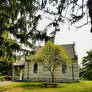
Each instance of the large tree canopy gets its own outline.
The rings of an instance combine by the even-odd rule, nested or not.
[[[16,45],[13,45],[14,48],[17,47],[19,47],[15,49],[14,50],[18,50],[19,48],[20,43],[28,46],[31,47],[33,46],[33,42],[34,42],[39,39],[44,39],[46,36],[47,31],[49,27],[53,26],[54,28],[53,32],[51,32],[52,36],[54,36],[59,29],[59,24],[64,23],[69,23],[69,25],[73,24],[78,21],[85,17],[86,14],[88,17],[88,11],[86,11],[87,5],[85,2],[85,0],[81,0],[81,5],[79,2],[80,0],[0,0],[0,49],[0,53],[2,52],[2,48],[5,46],[6,42],[5,41],[8,41],[7,43],[9,43],[11,44],[14,37],[15,41],[17,39]],[[42,17],[42,15],[46,15],[45,17],[52,21],[44,28],[43,32],[37,29],[38,22]],[[88,0],[88,5],[90,17],[92,17],[91,10],[91,0]],[[89,20],[87,17],[87,21],[86,25],[89,21]],[[6,37],[5,39],[3,35],[6,35]],[[11,39],[11,42],[9,41],[7,40]],[[11,46],[9,44],[6,45],[9,46],[7,45]],[[13,48],[11,49],[12,50],[14,49]],[[12,34],[12,38],[11,36]],[[7,50],[6,51],[7,53]]]
[[[54,26],[55,29],[53,30],[52,35],[55,35],[58,30],[59,32],[59,25],[61,22],[64,23],[66,22],[70,24],[68,25],[74,24],[74,23],[79,21],[80,20],[86,15],[88,16],[88,11],[85,10],[86,6],[87,8],[87,3],[86,5],[85,0],[25,0],[1,0],[0,3],[0,21],[1,25],[0,30],[2,30],[2,32],[7,31],[5,30],[9,31],[9,33],[13,34],[19,41],[20,42],[27,45],[32,46],[32,45],[29,40],[30,39],[34,41],[39,38],[42,39],[45,37],[46,33],[47,27]],[[51,21],[44,30],[46,32],[39,33],[41,32],[36,29],[38,22],[39,18],[43,18],[42,17],[42,14],[38,12],[40,11],[44,14],[43,15],[47,15],[45,17],[51,20]],[[89,11],[91,11],[91,0],[89,0],[88,5],[89,7]],[[88,19],[87,22],[89,21]],[[43,33],[43,37],[42,35]],[[90,14],[91,16],[91,13]]]
[[[39,2],[38,0],[39,7],[40,5],[40,10],[43,11],[43,15],[42,13],[43,16],[51,21],[46,27],[44,30],[47,31],[48,29],[49,28],[53,26],[54,28],[54,30],[50,33],[53,35],[55,35],[57,31],[61,30],[59,29],[59,25],[63,23],[68,23],[66,24],[70,26],[69,27],[72,25],[74,25],[76,23],[80,22],[82,20],[86,20],[82,22],[81,23],[78,27],[77,25],[76,28],[79,28],[85,25],[86,25],[91,22],[89,18],[89,14],[91,16],[91,13],[92,9],[91,11],[92,7],[91,9],[92,3],[91,5],[91,0],[86,1],[88,0],[40,0]],[[89,11],[89,13],[87,12]],[[89,10],[88,9],[89,7]]]
[[[10,58],[11,60],[14,53],[14,51],[19,50],[20,50],[21,44],[27,45],[27,46],[31,47],[33,46],[32,42],[35,42],[36,39],[41,38],[41,39],[44,38],[40,36],[40,32],[36,29],[38,21],[40,17],[41,16],[36,14],[38,7],[36,0],[0,0],[0,61],[6,61],[3,59],[6,59],[10,61]],[[43,35],[45,35],[44,32]],[[16,40],[18,41],[13,41]],[[30,40],[32,41],[29,41]]]
[[[40,15],[36,15],[37,10],[38,6],[36,6],[36,1],[34,0],[25,0],[27,1],[23,0],[1,0],[0,3],[0,31],[2,36],[3,32],[7,32],[11,34],[13,34],[14,37],[20,40],[19,41],[19,42],[27,45],[32,46],[30,42],[29,43],[29,39],[34,40],[35,40],[36,36],[36,34],[38,31],[36,29],[37,24],[40,17]]]

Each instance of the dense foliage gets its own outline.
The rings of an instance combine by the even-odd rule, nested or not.
[[[54,45],[54,43],[53,43],[49,41],[48,41],[45,46],[40,49],[40,50],[36,55],[37,62],[41,62],[46,69],[47,67],[47,69],[50,73],[52,78],[52,82],[54,82],[55,75],[54,75],[57,68],[58,67],[63,64],[70,63],[71,61],[69,57],[67,56],[66,52],[63,48],[63,47],[58,45]]]
[[[20,43],[25,45],[31,47],[33,46],[33,42],[34,42],[39,39],[45,39],[48,28],[49,27],[53,26],[55,28],[51,34],[54,36],[59,29],[59,24],[62,24],[59,22],[65,23],[67,20],[67,23],[73,24],[73,23],[77,22],[83,18],[85,14],[89,14],[86,12],[85,11],[85,7],[88,6],[83,4],[85,4],[84,1],[86,0],[82,0],[81,4],[77,3],[80,1],[78,0],[44,0],[0,0],[0,49],[1,47],[0,51],[1,53],[4,45],[6,48],[5,43],[6,45],[5,39],[6,41],[9,40],[11,38],[11,34],[12,34],[12,38],[11,41],[15,39],[16,41],[17,39],[16,45],[14,42],[13,48],[10,50],[19,50],[20,44]],[[52,21],[46,26],[46,27],[43,32],[37,29],[37,27],[39,19],[43,18],[43,15],[46,15],[44,16]],[[2,36],[6,34],[7,34],[6,39]],[[11,42],[7,41],[9,42],[8,43],[13,43]],[[0,53],[3,55],[5,54]],[[8,47],[9,44],[7,44]],[[7,52],[7,51],[8,50],[4,51]],[[52,6],[52,10],[51,8]]]
[[[92,51],[88,51],[87,54],[88,55],[83,58],[83,62],[82,63],[83,67],[80,71],[81,78],[82,77],[86,78],[84,79],[92,80]]]
[[[36,1],[34,0],[0,0],[0,62],[3,61],[15,61],[13,60],[14,58],[14,53],[17,49],[17,51],[22,50],[24,50],[20,48],[21,46],[19,45],[23,44],[27,46],[31,47],[33,46],[32,42],[35,42],[36,39],[40,37],[41,38],[39,31],[37,30],[36,29],[37,24],[40,17],[40,15],[37,15],[36,12],[38,6],[36,5]],[[28,40],[30,39],[31,41]],[[15,41],[16,40],[18,41]]]
[[[10,62],[0,62],[0,76],[3,75],[11,75],[12,73],[12,63]]]

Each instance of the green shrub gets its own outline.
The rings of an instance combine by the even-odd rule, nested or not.
[[[1,71],[0,73],[0,77],[2,75]]]
[[[11,80],[11,76],[7,75],[2,76],[6,79],[4,80]]]
[[[0,81],[5,81],[5,78],[4,77],[0,77]]]

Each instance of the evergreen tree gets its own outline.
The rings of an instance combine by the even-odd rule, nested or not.
[[[55,35],[58,30],[59,32],[59,26],[60,22],[65,23],[66,21],[70,23],[71,24],[75,24],[73,23],[77,22],[83,18],[86,13],[87,15],[88,14],[87,12],[85,13],[85,8],[87,5],[84,4],[84,0],[82,0],[82,5],[79,5],[78,2],[80,0],[0,0],[0,48],[3,48],[4,44],[2,45],[1,46],[2,42],[5,43],[4,41],[5,41],[2,35],[7,33],[7,40],[11,38],[8,37],[12,34],[14,39],[15,38],[18,39],[18,42],[16,42],[17,48],[19,44],[20,43],[26,45],[30,47],[34,46],[33,45],[32,42],[34,42],[39,39],[44,39],[46,37],[46,33],[47,27],[53,26],[55,28],[51,34],[54,36]],[[48,14],[52,16],[53,16],[53,18],[50,24],[45,28],[43,32],[41,32],[38,30],[37,29],[38,22],[41,17],[41,16],[38,12],[38,10],[43,11],[44,15]],[[91,4],[91,0],[88,0],[88,5],[89,11],[91,11]],[[54,7],[55,8],[54,11],[49,8],[48,4]],[[91,18],[91,12],[90,13],[89,12]],[[31,42],[29,41],[30,39],[31,41]],[[75,11],[78,10],[77,12]],[[47,17],[48,19],[48,16]]]
[[[80,72],[81,76],[89,80],[92,80],[92,51],[88,51],[87,54],[88,55],[83,58],[83,62],[82,63],[83,67]]]
[[[38,21],[40,17],[40,15],[37,15],[36,12],[37,8],[38,8],[36,0],[0,0],[0,61],[13,61],[14,57],[14,52],[19,50],[24,50],[20,48],[20,43],[28,46],[31,47],[33,46],[32,41],[35,42],[37,40],[35,39],[41,38],[40,33],[36,28],[37,26]],[[29,41],[30,39],[31,41]],[[44,35],[45,37],[45,34]],[[42,38],[43,40],[43,37]],[[15,41],[16,40],[18,41]],[[5,59],[7,60],[4,60]],[[11,59],[13,60],[10,60]]]
[[[5,61],[1,62],[0,63],[0,76],[3,75],[11,75],[12,73],[12,62],[8,62]]]

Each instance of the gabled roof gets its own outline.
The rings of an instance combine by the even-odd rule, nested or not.
[[[68,55],[69,57],[73,59],[74,58],[76,58],[76,53],[75,48],[75,44],[63,44],[65,45],[61,45],[64,49]]]
[[[59,46],[62,46],[70,58],[72,58],[72,59],[76,57],[75,44],[64,44]],[[38,47],[34,49],[37,51],[39,51],[41,47]]]
[[[63,44],[65,45],[61,45],[64,49],[69,57],[72,59],[76,58],[77,54],[76,56],[75,45],[76,44]],[[25,61],[16,61],[18,62],[14,63],[14,66],[21,66],[25,65]],[[39,51],[41,47],[37,47],[36,50]]]

